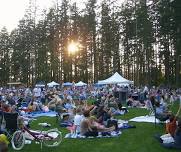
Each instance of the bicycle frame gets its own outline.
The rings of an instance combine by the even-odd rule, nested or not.
[[[47,137],[51,139],[52,139],[54,138],[45,133],[42,133],[42,130],[40,133],[36,132],[38,133],[30,131],[27,127],[23,127],[22,131],[24,132],[27,131],[30,135],[34,137],[34,139],[38,141],[42,141],[43,139],[38,136],[41,135],[44,137]]]
[[[44,132],[43,129],[39,132],[37,132],[33,130],[28,130],[30,129],[25,126],[21,126],[23,127],[20,127],[20,130],[15,132],[15,134],[13,134],[13,137],[11,141],[14,149],[17,150],[19,150],[23,148],[25,143],[25,132],[26,132],[34,138],[31,140],[39,141],[37,142],[41,144],[41,150],[43,146],[43,142],[45,145],[45,146],[52,147],[58,146],[60,143],[62,139],[61,139],[62,137],[61,132],[59,132],[57,128],[53,129],[49,129],[49,130]],[[17,145],[18,141],[21,144],[19,148],[15,146],[15,140]],[[56,137],[50,133],[54,132],[58,133],[58,136]],[[51,143],[53,144],[50,144]]]

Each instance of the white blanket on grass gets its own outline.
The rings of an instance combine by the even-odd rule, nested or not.
[[[38,112],[34,112],[26,114],[25,114],[22,116],[34,118],[45,116],[48,117],[56,117],[56,115],[57,113],[53,111],[46,112],[40,111]]]
[[[91,136],[86,138],[107,138],[116,137],[117,137],[121,135],[123,133],[121,131],[117,132],[113,131],[109,134],[111,135],[107,135],[105,136],[101,135],[101,133],[99,133],[99,134],[97,137],[93,137]],[[66,134],[64,138],[85,138],[87,137],[84,136],[73,133],[74,134],[70,133],[67,133],[69,134]]]
[[[128,120],[130,121],[139,122],[146,122],[155,123],[155,116],[150,116],[146,115],[148,116],[142,116],[136,117],[132,119]],[[160,123],[161,122],[157,119],[156,118],[156,123]]]

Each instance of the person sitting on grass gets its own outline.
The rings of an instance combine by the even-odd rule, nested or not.
[[[63,105],[63,103],[62,99],[57,96],[59,95],[54,94],[53,96],[52,94],[52,98],[51,101],[47,104],[49,105],[47,105],[49,109],[53,111],[62,112],[63,108],[62,103]]]
[[[164,96],[165,95],[162,95],[160,101],[160,105],[163,107],[165,111],[168,111],[169,108]]]
[[[161,121],[165,121],[169,119],[169,117],[171,114],[169,111],[165,110],[165,106],[164,108],[161,104],[160,106],[160,102],[155,102],[155,114],[156,118],[160,120]]]
[[[173,138],[174,136],[174,134],[176,130],[177,125],[176,122],[179,114],[181,110],[181,106],[180,106],[175,116],[172,114],[170,115],[169,120],[169,121],[166,125],[166,133],[170,134]]]
[[[127,106],[130,107],[141,107],[145,105],[143,104],[141,104],[140,101],[136,100],[134,100],[134,98],[130,95],[127,100]]]
[[[174,138],[173,142],[169,143],[162,143],[162,146],[166,148],[170,148],[181,149],[181,119],[179,119],[178,122],[176,130],[174,134],[173,140]]]
[[[86,110],[83,113],[83,114],[85,118],[81,123],[80,130],[81,135],[88,137],[90,136],[94,136],[94,137],[98,136],[98,132],[108,132],[113,131],[115,130],[115,126],[113,126],[108,128],[101,126],[103,125],[98,125],[92,117],[90,117],[90,111]]]
[[[169,117],[169,122],[166,123],[166,134],[162,135],[163,136],[158,135],[154,136],[158,139],[162,141],[161,142],[165,143],[169,143],[174,141],[173,139],[177,126],[176,122],[181,109],[181,105],[178,110],[176,115],[174,116],[172,113]]]
[[[127,105],[128,107],[132,107],[133,105],[133,99],[131,95],[130,94],[127,100]]]
[[[63,127],[72,127],[73,125],[73,123],[70,119],[70,114],[66,113],[63,113],[61,117],[62,117],[61,121],[60,122],[60,126]]]
[[[40,105],[36,102],[35,101],[33,97],[31,102],[30,100],[30,103],[28,105],[28,111],[30,112],[41,111],[41,109]]]

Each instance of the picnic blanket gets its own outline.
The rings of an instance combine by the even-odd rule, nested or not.
[[[83,136],[79,134],[74,133],[70,133],[66,134],[64,138],[75,138],[73,139],[78,138],[84,138],[82,139],[86,138],[90,139],[91,138],[109,138],[114,137],[118,137],[123,133],[121,131],[115,132],[117,131],[113,131],[109,133],[99,133],[99,135],[95,137],[89,136],[90,137]]]
[[[142,116],[136,117],[132,119],[128,120],[130,121],[139,122],[146,122],[155,123],[155,116],[150,116],[146,115],[148,116]],[[156,118],[156,123],[160,123],[161,122],[157,119]]]
[[[43,116],[51,117],[55,117],[57,114],[57,113],[53,111],[46,112],[40,111],[35,112],[27,113],[23,114],[23,116],[28,117],[35,118]]]

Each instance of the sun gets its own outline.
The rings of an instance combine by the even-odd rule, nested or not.
[[[68,52],[72,54],[76,53],[79,49],[79,44],[76,42],[72,41],[68,46]]]

